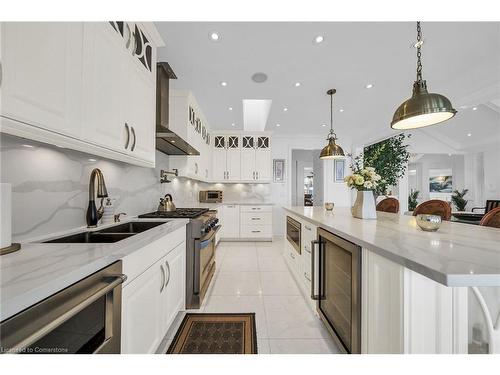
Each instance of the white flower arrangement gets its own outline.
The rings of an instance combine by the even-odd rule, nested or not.
[[[371,167],[359,168],[355,165],[353,169],[353,174],[345,177],[344,180],[349,188],[353,189],[357,189],[358,191],[369,190],[375,190],[381,180],[381,176],[376,173],[375,168]]]

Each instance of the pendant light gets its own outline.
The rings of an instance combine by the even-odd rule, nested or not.
[[[331,89],[326,92],[330,95],[331,107],[331,117],[330,121],[331,125],[327,140],[328,140],[328,145],[324,147],[321,151],[320,155],[320,159],[328,159],[343,158],[345,157],[343,149],[338,145],[336,143],[337,137],[333,129],[333,96],[336,92],[336,89]]]
[[[391,124],[391,128],[401,130],[414,129],[432,125],[445,121],[453,117],[458,112],[453,108],[449,99],[442,95],[434,93],[428,93],[427,88],[426,81],[422,79],[421,48],[423,43],[420,22],[417,22],[417,42],[415,46],[417,50],[417,79],[414,83],[413,88],[413,95],[399,106],[395,112]]]

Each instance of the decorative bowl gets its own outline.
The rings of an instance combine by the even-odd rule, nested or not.
[[[328,211],[332,211],[334,207],[334,203],[332,202],[325,202],[325,204],[324,205],[326,210]]]
[[[424,214],[420,214],[416,216],[416,222],[419,227],[424,231],[428,231],[433,232],[438,230],[440,226],[442,221],[441,216],[437,215]]]

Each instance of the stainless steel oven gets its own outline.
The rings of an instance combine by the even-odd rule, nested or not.
[[[320,228],[318,228],[318,240],[312,242],[312,275],[311,292],[312,298],[317,300],[317,311],[330,332],[344,352],[353,353],[361,353],[361,247]]]
[[[289,216],[287,216],[286,231],[286,235],[287,239],[296,251],[300,254],[301,254],[301,223],[294,219]]]
[[[5,353],[34,354],[101,353],[120,353],[121,327],[121,284],[126,280],[126,276],[122,274],[122,265],[119,261],[81,280],[31,307],[0,323],[0,352]]]

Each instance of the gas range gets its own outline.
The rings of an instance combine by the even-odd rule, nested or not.
[[[174,211],[157,211],[145,214],[139,215],[138,218],[154,218],[191,219],[187,227],[187,239],[201,239],[205,238],[216,228],[219,221],[217,218],[217,211],[206,208],[178,208]]]
[[[178,208],[174,211],[157,211],[145,214],[139,215],[138,218],[185,218],[194,219],[205,213],[209,211],[209,208]]]

